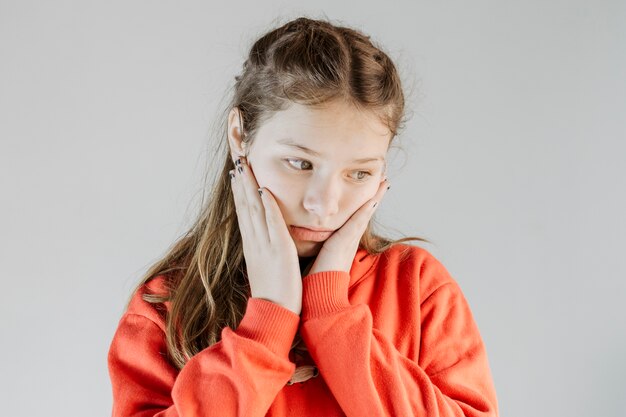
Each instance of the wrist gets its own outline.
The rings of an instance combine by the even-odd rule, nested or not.
[[[348,290],[350,279],[349,273],[344,271],[324,271],[310,274],[303,278],[302,319],[304,320],[341,310],[350,307],[348,296]]]

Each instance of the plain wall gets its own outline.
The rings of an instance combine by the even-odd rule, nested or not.
[[[327,0],[254,2],[42,1],[0,1],[0,211],[1,343],[0,400],[4,417],[110,415],[112,399],[106,360],[108,347],[131,290],[148,266],[162,255],[193,219],[206,165],[212,125],[254,39],[275,24],[303,14],[330,19],[364,30],[396,60],[407,89],[407,111],[413,113],[398,142],[402,147],[392,162],[390,188],[377,215],[380,222],[401,234],[427,237],[434,244],[421,244],[443,262],[466,294],[487,348],[502,416],[622,416],[626,407],[626,267],[624,263],[626,228],[626,3],[622,1],[516,1],[432,2],[418,1],[345,3]]]

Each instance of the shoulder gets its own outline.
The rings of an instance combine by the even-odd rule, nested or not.
[[[426,249],[421,247],[403,243],[399,243],[393,245],[384,252],[379,255],[379,264],[377,269],[384,268],[385,274],[392,273],[397,276],[399,280],[407,281],[408,284],[419,287],[420,299],[425,300],[438,289],[444,286],[449,286],[455,290],[459,289],[456,281],[449,272],[442,262]]]
[[[169,301],[162,304],[157,304],[149,302],[144,299],[144,295],[168,295],[166,275],[159,275],[152,278],[137,288],[133,294],[124,316],[132,315],[145,317],[156,324],[162,331],[165,331],[165,321],[166,313],[169,308]]]

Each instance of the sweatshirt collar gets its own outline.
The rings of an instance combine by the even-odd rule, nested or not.
[[[374,268],[379,258],[379,254],[369,254],[363,247],[359,247],[354,257],[350,271],[350,280],[349,287],[351,287],[360,281],[368,275],[369,275]]]

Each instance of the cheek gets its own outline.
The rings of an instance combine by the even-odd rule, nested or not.
[[[296,205],[299,197],[299,190],[303,187],[291,176],[285,175],[280,169],[270,164],[257,163],[253,166],[251,162],[252,168],[259,187],[264,187],[271,191],[278,204],[284,216]]]
[[[282,188],[284,188],[284,180],[280,174],[272,164],[267,160],[260,158],[249,161],[251,167],[259,187],[265,187],[271,190],[273,194],[279,193]]]
[[[370,199],[375,195],[378,189],[378,182],[372,181],[372,183],[355,189],[347,192],[344,199],[345,205],[346,210],[350,212],[349,214],[351,215]]]

